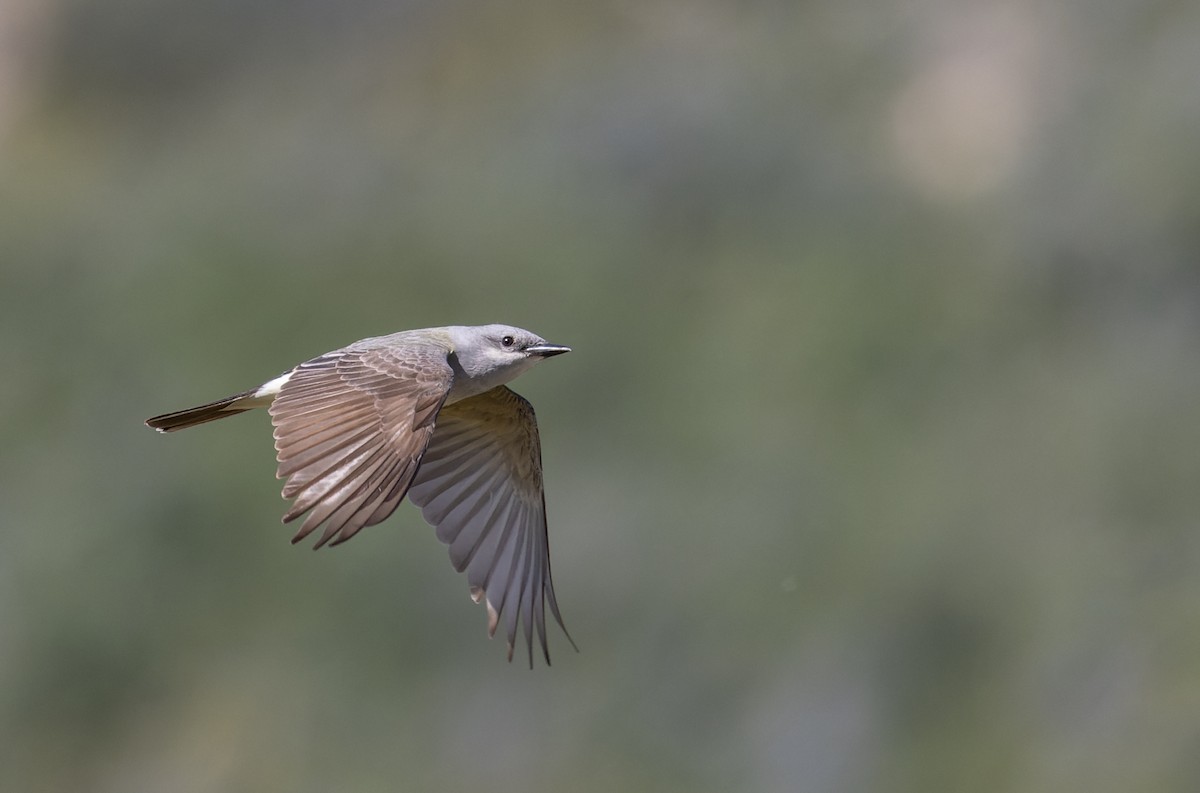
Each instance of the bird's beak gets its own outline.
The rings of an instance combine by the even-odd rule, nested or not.
[[[570,347],[545,343],[528,346],[524,350],[526,353],[543,357],[549,357],[572,351]]]

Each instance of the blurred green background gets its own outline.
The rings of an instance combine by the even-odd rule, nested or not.
[[[0,6],[0,747],[0,790],[190,791],[1197,791],[1200,779],[1200,4],[1163,2],[598,2],[5,0]],[[407,328],[489,322],[516,323],[575,349],[515,384],[539,409],[558,599],[581,654],[552,633],[553,668],[508,664],[435,537],[411,505],[334,551],[289,546],[266,415],[252,414],[169,437],[145,429],[144,417],[227,395],[353,339]]]

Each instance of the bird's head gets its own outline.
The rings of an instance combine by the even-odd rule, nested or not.
[[[495,324],[480,326],[460,326],[449,328],[458,362],[466,376],[473,379],[479,378],[488,381],[492,386],[506,383],[545,358],[571,351],[569,347],[550,343],[532,332],[513,326]]]

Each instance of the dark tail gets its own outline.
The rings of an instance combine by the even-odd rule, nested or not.
[[[236,406],[237,403],[253,396],[258,389],[252,389],[214,402],[183,410],[152,417],[145,421],[146,425],[160,432],[169,432],[205,423],[248,411],[260,405],[254,404],[243,407]]]

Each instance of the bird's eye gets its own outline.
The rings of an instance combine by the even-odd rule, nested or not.
[[[505,347],[511,347],[514,343],[514,337],[510,335],[502,336],[501,343]]]

